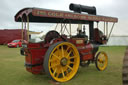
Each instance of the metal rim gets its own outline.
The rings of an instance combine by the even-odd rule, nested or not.
[[[106,53],[102,51],[103,52],[99,52],[96,57],[96,62],[95,60],[96,68],[100,71],[102,71],[106,69],[107,67],[108,61],[108,57]]]
[[[44,68],[47,73],[55,80],[59,82],[65,82],[73,78],[75,75],[77,73],[80,61],[79,53],[76,47],[72,44],[68,42],[59,42],[57,43],[56,43],[49,47],[48,51],[47,52],[45,57],[47,57],[44,60]]]

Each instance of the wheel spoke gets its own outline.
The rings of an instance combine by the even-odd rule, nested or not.
[[[68,58],[73,59],[77,57],[75,56],[73,56]]]
[[[101,63],[101,59],[98,59],[98,62]]]
[[[59,73],[56,72],[56,76],[58,79]]]
[[[64,53],[63,44],[61,47],[62,53],[62,57],[64,57]]]
[[[53,73],[54,77],[55,75],[55,74],[57,70],[57,69],[56,67]]]
[[[53,53],[52,55],[58,59],[60,60],[60,58],[56,55]]]
[[[53,68],[59,66],[59,64],[54,64],[56,65],[52,65],[51,68]]]
[[[66,50],[66,52],[69,50],[70,46],[68,46]]]
[[[57,60],[49,60],[49,62],[55,62]]]
[[[65,77],[64,71],[63,70],[61,66],[61,69],[63,77]]]
[[[66,66],[71,70],[73,70],[73,68],[68,65]]]
[[[101,62],[98,62],[98,66],[102,69],[104,66],[105,65]]]
[[[104,58],[103,61],[104,63],[106,60],[106,58]]]
[[[58,51],[60,50],[58,46],[56,49],[57,51],[57,55],[60,56],[60,53]]]
[[[100,57],[103,58],[104,56],[104,54],[100,54]]]
[[[66,58],[68,58],[72,51],[72,50],[67,54]]]

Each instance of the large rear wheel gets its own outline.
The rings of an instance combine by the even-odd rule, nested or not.
[[[65,82],[73,78],[75,75],[77,73],[80,61],[79,53],[76,47],[72,44],[68,42],[59,42],[57,43],[56,43],[50,46],[46,53],[44,61],[44,68],[46,72],[50,75],[50,78],[51,76],[53,80],[60,82]]]

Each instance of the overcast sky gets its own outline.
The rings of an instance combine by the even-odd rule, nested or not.
[[[21,28],[21,24],[14,21],[14,17],[17,12],[23,8],[28,7],[34,7],[45,8],[49,9],[62,10],[69,11],[69,5],[70,3],[83,4],[81,5],[95,6],[97,9],[97,13],[98,15],[111,16],[116,17],[120,20],[119,21],[115,26],[114,31],[113,29],[113,34],[120,35],[128,35],[127,33],[128,31],[127,24],[128,26],[128,4],[127,6],[128,0],[0,0],[0,29],[19,29]],[[41,27],[44,24],[33,24],[34,28],[30,29],[34,31],[42,31],[46,29],[44,28],[48,25],[44,25],[45,27]]]

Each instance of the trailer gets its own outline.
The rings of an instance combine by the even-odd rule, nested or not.
[[[1,45],[9,43],[14,40],[19,39],[21,39],[21,33],[22,35],[21,29],[2,29],[4,30],[0,30],[0,40],[1,38],[0,43]]]
[[[102,71],[106,69],[108,62],[108,58],[107,54],[103,51],[99,52],[98,51],[99,46],[106,44],[110,36],[114,26],[114,24],[118,22],[118,18],[105,16],[97,15],[95,7],[85,6],[71,3],[69,7],[73,12],[56,10],[47,9],[39,8],[25,8],[19,11],[15,16],[15,21],[18,22],[22,22],[22,30],[24,26],[25,28],[29,30],[29,23],[55,23],[57,24],[55,28],[55,30],[50,30],[52,31],[47,32],[42,42],[36,43],[30,42],[29,37],[29,35],[27,39],[29,43],[24,43],[24,47],[22,49],[21,54],[25,56],[25,64],[26,70],[34,74],[40,74],[43,72],[47,73],[53,80],[60,82],[65,82],[72,79],[76,74],[78,70],[79,66],[85,67],[92,63],[95,63],[96,67],[99,71]],[[73,30],[72,25],[73,24],[78,24],[77,34],[73,35],[72,36],[71,30]],[[98,27],[99,22],[104,22],[104,32],[101,31]],[[89,25],[89,35],[86,35],[85,29],[85,25]],[[113,23],[112,27],[111,28],[110,33],[108,33],[108,23]],[[57,31],[56,28],[59,24],[61,24],[60,31]],[[94,28],[94,22],[98,23],[97,24],[97,28]],[[65,33],[66,31],[68,34],[67,36]],[[69,26],[69,29],[67,29],[67,26]],[[82,24],[84,26],[81,28]]]

